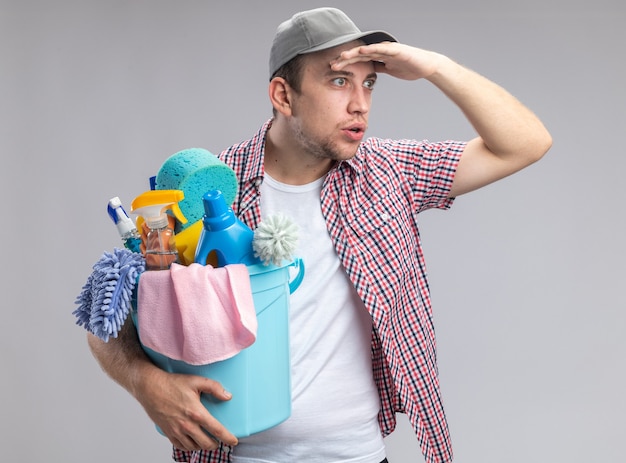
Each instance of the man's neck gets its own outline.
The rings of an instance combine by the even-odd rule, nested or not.
[[[326,175],[334,164],[334,160],[318,158],[302,151],[301,147],[290,137],[285,127],[275,121],[266,135],[264,169],[271,177],[282,183],[294,185],[302,185],[310,183]]]

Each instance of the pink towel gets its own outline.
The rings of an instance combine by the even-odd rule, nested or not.
[[[203,365],[230,358],[253,343],[256,339],[257,323],[247,267],[241,263],[215,268],[194,263],[184,266],[174,263],[169,270],[142,272],[138,288],[138,331],[143,345],[168,357],[194,365]]]

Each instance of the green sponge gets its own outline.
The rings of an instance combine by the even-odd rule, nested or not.
[[[156,189],[161,190],[171,189],[182,190],[184,194],[184,198],[179,204],[181,211],[188,221],[181,229],[187,228],[202,218],[204,214],[203,195],[210,190],[220,190],[227,204],[231,205],[236,197],[238,185],[236,176],[233,170],[213,154],[205,149],[199,148],[190,148],[178,152],[168,157],[159,170],[156,177]]]

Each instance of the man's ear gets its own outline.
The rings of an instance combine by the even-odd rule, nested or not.
[[[291,107],[291,94],[292,90],[283,77],[274,77],[269,84],[269,97],[274,109],[285,116],[291,115],[292,108]]]

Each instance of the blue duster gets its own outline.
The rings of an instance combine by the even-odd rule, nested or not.
[[[94,264],[92,273],[87,280],[75,302],[79,306],[73,313],[77,319],[76,324],[83,327],[107,343],[111,336],[116,338],[130,311],[133,292],[139,275],[145,270],[145,261],[142,255],[128,250],[115,248],[113,253],[105,252],[101,258]]]

